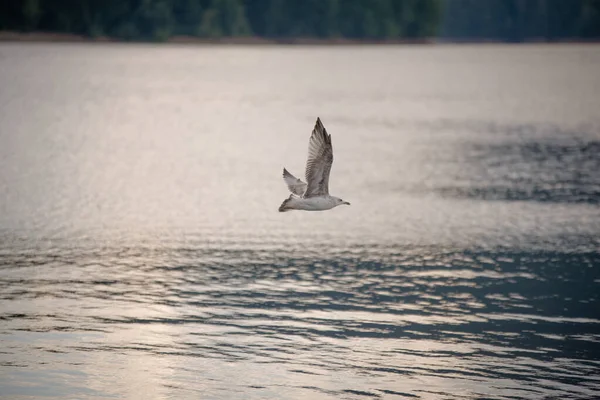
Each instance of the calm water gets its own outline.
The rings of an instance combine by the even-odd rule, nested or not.
[[[202,47],[131,45],[0,45],[0,55],[0,398],[345,399],[371,398],[474,399],[588,399],[600,394],[600,46],[280,47]],[[302,177],[309,134],[318,115],[332,135],[335,154],[330,191],[353,204],[322,213],[277,213],[278,204],[288,195],[281,177],[282,166]]]

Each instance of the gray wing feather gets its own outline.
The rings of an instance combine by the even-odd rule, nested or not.
[[[302,196],[305,192],[308,185],[302,181],[294,176],[290,173],[284,168],[283,171],[283,176],[284,180],[287,185],[290,192],[298,196]]]
[[[328,184],[330,172],[333,161],[333,154],[331,137],[327,132],[319,118],[318,117],[316,123],[309,141],[308,157],[305,174],[308,185],[303,197],[312,197],[324,195],[328,195]]]

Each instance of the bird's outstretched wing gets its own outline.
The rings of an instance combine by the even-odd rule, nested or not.
[[[328,184],[330,172],[333,161],[333,154],[331,136],[328,134],[319,118],[318,117],[309,142],[308,158],[305,172],[307,183],[307,188],[303,196],[304,198],[324,195],[328,195]]]
[[[287,185],[290,192],[298,196],[302,196],[305,192],[307,187],[307,184],[295,177],[284,168],[283,171],[283,176],[284,180]]]

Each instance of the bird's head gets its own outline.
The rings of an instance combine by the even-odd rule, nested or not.
[[[335,206],[344,205],[350,205],[350,203],[339,198],[335,197]]]

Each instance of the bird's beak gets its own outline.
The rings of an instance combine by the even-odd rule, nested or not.
[[[350,203],[345,201],[341,204],[350,205]]]

